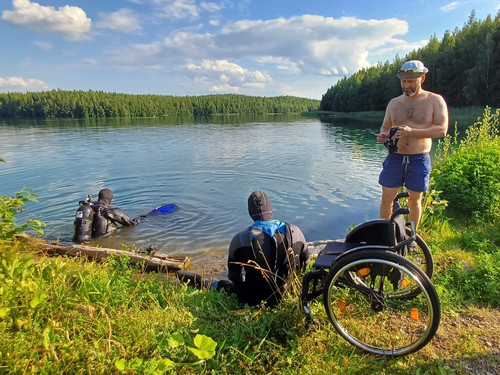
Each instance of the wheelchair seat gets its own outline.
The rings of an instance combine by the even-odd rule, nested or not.
[[[314,268],[318,269],[321,268],[329,268],[333,263],[337,257],[345,252],[353,249],[360,246],[360,243],[342,242],[330,242],[326,245],[324,249],[320,251],[314,263]]]

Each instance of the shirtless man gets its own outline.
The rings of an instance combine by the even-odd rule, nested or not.
[[[432,146],[432,139],[443,137],[447,134],[448,126],[448,112],[446,103],[440,95],[425,90],[421,87],[425,80],[428,70],[420,60],[411,60],[403,64],[397,75],[401,80],[403,94],[391,100],[388,105],[380,132],[377,136],[377,142],[382,143],[388,140],[391,128],[398,127],[393,137],[398,140],[396,153],[389,153],[383,164],[383,168],[379,177],[379,182],[382,186],[382,198],[380,208],[380,217],[389,219],[393,209],[393,201],[398,192],[400,187],[405,186],[409,194],[408,205],[410,212],[408,220],[413,221],[417,227],[422,214],[422,201],[424,193],[428,188],[431,166],[430,153]]]

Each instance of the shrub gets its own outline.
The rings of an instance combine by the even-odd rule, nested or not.
[[[435,158],[433,176],[434,188],[441,191],[441,197],[447,201],[449,213],[466,218],[496,222],[500,221],[500,159],[499,116],[499,109],[493,115],[487,106],[482,118],[467,129],[465,137],[459,141],[457,133],[453,139],[449,136],[440,144]]]
[[[14,197],[6,196],[0,196],[0,241],[11,241],[15,235],[28,229],[31,229],[43,235],[43,228],[45,224],[35,218],[31,218],[20,224],[16,223],[16,215],[26,209],[26,202],[31,201],[37,202],[37,194],[28,189],[24,189],[21,191],[15,193]]]

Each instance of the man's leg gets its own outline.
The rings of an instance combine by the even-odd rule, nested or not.
[[[382,197],[380,207],[380,218],[387,219],[391,217],[393,210],[393,202],[398,192],[399,188],[399,187],[394,188],[390,188],[382,186]]]
[[[417,192],[408,190],[409,195],[408,200],[408,207],[410,211],[408,218],[409,221],[413,221],[415,225],[415,228],[417,228],[422,215],[422,201],[424,192]]]

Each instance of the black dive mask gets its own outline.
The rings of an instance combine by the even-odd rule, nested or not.
[[[398,150],[397,144],[399,140],[398,138],[392,139],[394,138],[392,138],[397,131],[398,129],[398,127],[392,127],[390,131],[388,140],[385,142],[384,143],[385,147],[388,149],[389,153],[396,153]]]

